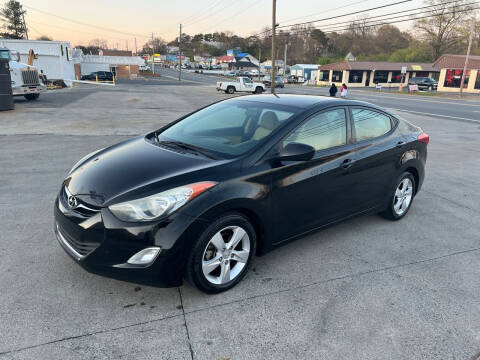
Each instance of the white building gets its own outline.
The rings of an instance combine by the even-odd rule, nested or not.
[[[78,61],[76,57],[76,60],[80,65],[80,74],[76,75],[85,75],[99,71],[110,71],[120,78],[127,78],[138,75],[140,66],[145,64],[145,59],[135,56],[111,56],[89,55],[84,55],[82,54]]]
[[[0,39],[0,47],[5,47],[12,51],[18,52],[20,56],[20,62],[27,63],[30,49],[32,49],[38,58],[34,59],[33,64],[39,71],[43,71],[47,78],[53,80],[66,80],[67,85],[69,85],[68,80],[75,80],[74,64],[72,60],[72,49],[69,42],[59,41],[20,40],[14,39]]]

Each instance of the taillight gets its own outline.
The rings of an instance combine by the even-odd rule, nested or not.
[[[425,144],[426,145],[428,145],[429,141],[429,136],[425,133],[423,133],[418,136],[417,140]]]

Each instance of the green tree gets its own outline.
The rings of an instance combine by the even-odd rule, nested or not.
[[[2,27],[4,31],[0,35],[5,38],[16,39],[22,39],[26,37],[26,27],[23,18],[26,12],[18,1],[14,0],[9,0],[0,11],[0,19],[4,25]]]
[[[397,62],[431,62],[435,60],[432,56],[431,49],[427,43],[416,40],[413,40],[407,48],[403,49],[399,49],[395,51],[389,56],[388,61]]]

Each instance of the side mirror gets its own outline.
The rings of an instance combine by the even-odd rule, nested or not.
[[[276,160],[285,161],[307,161],[313,158],[314,154],[315,154],[315,150],[312,146],[300,143],[289,143],[282,150]]]

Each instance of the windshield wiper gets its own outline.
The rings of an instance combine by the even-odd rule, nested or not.
[[[215,156],[210,152],[202,148],[196,146],[181,142],[177,141],[160,141],[157,137],[157,141],[161,144],[165,144],[163,145],[179,148],[193,152],[207,157],[213,159],[217,159],[217,157]]]

